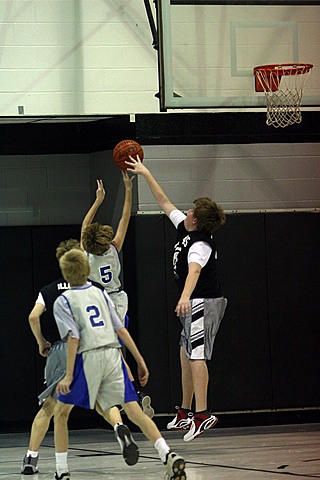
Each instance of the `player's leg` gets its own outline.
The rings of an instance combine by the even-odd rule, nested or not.
[[[96,410],[114,429],[115,436],[120,446],[123,457],[126,463],[131,466],[136,464],[138,460],[139,456],[139,451],[138,447],[133,438],[129,428],[123,424],[121,415],[119,410],[117,407],[113,407],[104,412],[97,401],[95,406]]]
[[[184,480],[186,479],[185,468],[185,462],[183,458],[179,456],[174,452],[173,453],[165,440],[160,433],[156,425],[140,408],[137,402],[129,402],[122,405],[130,421],[137,425],[139,428],[150,441],[158,452],[160,458],[166,469],[166,474],[168,479],[175,479]]]
[[[67,459],[68,451],[68,419],[71,411],[73,407],[73,405],[62,403],[58,399],[54,414],[54,439],[55,445],[56,467],[55,480],[69,480],[70,478]]]
[[[184,346],[180,346],[180,351],[181,380],[182,386],[182,400],[181,407],[177,407],[177,413],[171,422],[166,425],[169,430],[185,430],[190,427],[193,415],[191,408],[192,408],[192,404],[194,392],[193,380],[192,373],[189,360],[186,355],[186,351]]]
[[[36,415],[33,421],[30,435],[29,444],[28,450],[23,460],[21,469],[21,473],[27,475],[34,474],[38,472],[37,466],[38,462],[39,454],[38,455],[39,448],[46,434],[49,427],[51,418],[52,418],[56,402],[49,395]]]
[[[105,412],[102,410],[98,402],[96,402],[95,408],[98,413],[114,428],[116,424],[121,423],[122,423],[122,419],[119,408],[115,406],[109,409]]]
[[[195,411],[198,412],[202,411],[207,410],[207,394],[209,378],[208,370],[207,365],[205,360],[193,360],[189,359],[191,360],[187,360],[189,364],[192,377],[192,382],[194,390],[195,398]]]
[[[192,299],[192,313],[196,311],[196,316],[192,319],[189,339],[191,340],[193,335],[197,334],[197,341],[194,345],[190,340],[188,354],[190,367],[192,374],[192,381],[195,392],[195,401],[196,405],[195,412],[189,431],[184,437],[184,441],[190,441],[200,435],[206,430],[215,426],[218,420],[207,408],[207,394],[209,378],[206,360],[210,360],[212,355],[215,340],[226,306],[226,300],[223,297],[214,299]]]

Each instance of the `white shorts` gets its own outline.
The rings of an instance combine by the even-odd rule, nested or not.
[[[125,326],[125,319],[128,308],[128,297],[125,291],[122,290],[118,292],[113,292],[109,294],[109,295],[111,299],[115,305],[116,311],[120,319],[124,326]]]
[[[132,401],[139,401],[134,386],[128,377],[127,370],[121,358],[119,348],[102,347],[97,349],[91,350],[77,354],[74,372],[74,378],[71,387],[71,392],[65,395],[61,394],[57,397],[61,402],[74,405],[88,409],[94,409],[97,401],[104,412],[111,407]]]
[[[183,328],[180,339],[180,345],[185,348],[188,359],[210,360],[212,356],[213,348],[216,336],[227,306],[227,299],[222,297],[211,299],[191,299],[191,314],[186,317],[180,317]]]

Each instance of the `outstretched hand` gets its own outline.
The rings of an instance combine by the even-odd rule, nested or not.
[[[96,198],[99,203],[102,203],[105,197],[105,192],[103,184],[103,181],[97,179],[97,183]]]
[[[143,174],[147,169],[142,163],[138,155],[136,155],[136,158],[129,156],[130,161],[128,160],[127,159],[125,163],[128,165],[127,171],[129,171],[135,174]]]
[[[132,187],[132,183],[135,177],[130,177],[128,174],[127,170],[123,170],[125,171],[122,171],[123,180],[126,190],[127,188],[131,189]]]

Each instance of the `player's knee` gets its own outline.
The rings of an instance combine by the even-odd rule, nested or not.
[[[71,410],[69,405],[58,402],[57,403],[57,404],[54,411],[54,422],[65,422],[67,421]]]
[[[48,398],[47,398],[43,405],[41,409],[44,415],[45,415],[51,418],[53,416],[56,403],[57,402],[50,397]]]

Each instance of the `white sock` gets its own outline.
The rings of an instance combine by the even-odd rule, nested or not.
[[[55,453],[56,463],[56,471],[58,475],[61,475],[63,473],[67,473],[68,471],[68,467],[67,458],[68,452],[64,452],[60,453]]]
[[[38,455],[38,451],[36,451],[28,450],[27,452],[27,456],[31,456],[32,458],[36,458]]]
[[[116,431],[117,427],[121,425],[123,425],[123,423],[121,422],[117,422],[119,423],[116,423],[114,427],[114,431]]]
[[[163,437],[161,437],[155,442],[154,446],[157,451],[158,451],[160,458],[163,463],[165,463],[166,459],[166,455],[170,452],[170,449],[165,440]]]

